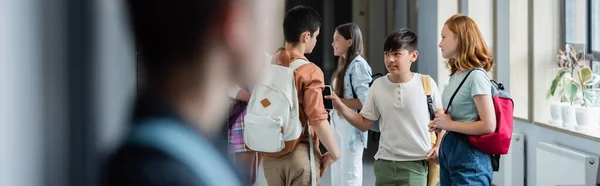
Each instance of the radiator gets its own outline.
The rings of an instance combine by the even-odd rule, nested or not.
[[[579,185],[592,186],[596,185],[597,174],[598,172],[599,156],[592,155],[553,144],[543,142],[539,142],[536,148],[536,179],[537,185],[542,186],[571,185]]]
[[[500,161],[500,168],[498,172],[494,172],[492,185],[501,186],[523,186],[525,181],[524,176],[525,178],[525,135],[518,133],[513,133],[512,139],[508,155],[502,155]]]

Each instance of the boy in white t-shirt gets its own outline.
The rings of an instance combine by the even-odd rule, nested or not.
[[[427,97],[424,90],[422,78],[430,77],[410,71],[410,66],[418,58],[417,43],[417,37],[415,33],[407,29],[393,31],[385,40],[384,45],[385,64],[389,74],[374,81],[371,87],[367,98],[359,115],[342,103],[336,94],[325,97],[333,100],[334,106],[353,126],[363,131],[368,131],[375,121],[379,119],[379,125],[381,133],[379,148],[375,157],[376,161],[374,167],[377,186],[391,184],[398,185],[423,186],[427,185],[428,167],[427,160],[437,162],[438,150],[439,145],[432,148],[431,136],[428,126],[430,119]],[[431,95],[433,101],[432,108],[437,111],[442,109],[440,92],[434,80],[430,79]]]

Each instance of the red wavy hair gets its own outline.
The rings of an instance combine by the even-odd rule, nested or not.
[[[457,14],[450,17],[444,24],[449,30],[455,34],[458,42],[457,54],[456,58],[452,58],[447,61],[446,65],[451,71],[451,75],[455,74],[460,68],[466,69],[481,68],[489,72],[492,68],[494,64],[494,61],[490,52],[477,25],[470,17],[461,14]]]

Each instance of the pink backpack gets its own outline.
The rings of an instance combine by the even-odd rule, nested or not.
[[[483,152],[491,155],[494,171],[498,170],[498,165],[500,156],[508,153],[511,141],[513,126],[513,119],[514,103],[505,89],[503,85],[492,80],[490,80],[492,84],[492,99],[494,104],[494,108],[496,116],[496,123],[497,121],[496,131],[492,133],[478,136],[469,136],[469,142],[475,147]],[[485,71],[479,68],[474,69],[470,71],[461,82],[451,98],[447,108],[450,108],[452,102],[458,91],[470,74],[475,70]],[[479,116],[476,120],[480,120]]]

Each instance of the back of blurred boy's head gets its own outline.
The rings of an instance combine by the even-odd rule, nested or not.
[[[210,31],[211,23],[216,21],[215,20],[219,12],[230,0],[209,1],[200,0],[180,1],[150,0],[127,0],[132,31],[136,45],[136,49],[141,58],[140,62],[148,72],[148,76],[160,76],[159,72],[171,67],[182,65],[189,63],[201,63],[206,62],[197,60],[206,45],[205,40]]]
[[[138,55],[142,78],[146,84],[143,90],[156,91],[163,95],[182,94],[195,95],[204,99],[188,101],[188,105],[197,108],[212,108],[202,113],[214,118],[219,118],[227,108],[227,96],[223,96],[232,85],[249,76],[253,76],[251,69],[264,61],[264,41],[269,32],[268,28],[256,27],[261,20],[272,15],[275,11],[268,8],[277,7],[267,0],[126,0],[130,23]]]

